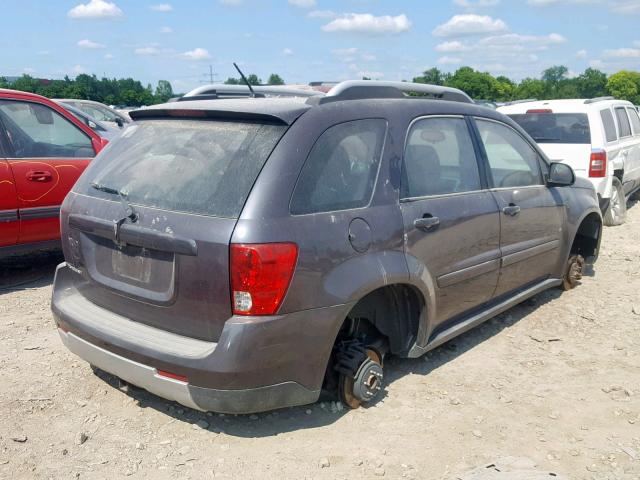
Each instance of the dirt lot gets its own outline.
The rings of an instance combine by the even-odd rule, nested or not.
[[[228,416],[204,414],[169,403],[140,390],[119,389],[116,378],[94,375],[88,365],[63,349],[51,319],[49,303],[52,274],[59,255],[41,255],[0,265],[0,464],[0,478],[194,478],[388,478],[457,479],[471,469],[501,460],[576,479],[640,479],[640,206],[634,207],[625,226],[605,230],[601,256],[593,274],[572,292],[548,291],[417,360],[390,359],[387,370],[389,383],[385,397],[373,407],[347,412],[328,402],[253,416]]]

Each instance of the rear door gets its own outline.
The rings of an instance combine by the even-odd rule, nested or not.
[[[75,187],[62,216],[65,260],[83,276],[78,285],[81,294],[90,301],[129,319],[182,335],[215,342],[231,314],[229,279],[229,243],[244,203],[261,169],[286,127],[281,125],[208,120],[180,119],[143,120],[127,128],[119,140],[111,144],[89,168]]]
[[[436,311],[430,314],[435,326],[490,300],[497,284],[499,268],[499,245],[500,221],[496,203],[490,192],[483,187],[473,142],[466,119],[461,116],[430,116],[414,120],[408,135],[404,155],[401,209],[404,223],[406,252],[424,265],[434,283],[436,295]]]
[[[640,166],[638,162],[640,159],[636,159],[636,149],[635,151],[636,140],[633,133],[627,111],[624,105],[615,105],[614,112],[618,127],[619,137],[620,153],[624,167],[623,186],[625,193],[629,193],[634,187],[640,176]]]
[[[634,189],[638,187],[640,183],[640,118],[636,109],[632,107],[626,107],[632,130],[632,136],[629,140],[629,150],[628,159],[630,171],[630,179],[634,182],[633,187]]]
[[[500,246],[502,259],[499,282],[495,295],[499,296],[548,277],[556,270],[561,252],[561,242],[565,219],[564,206],[561,196],[544,184],[541,167],[542,161],[536,150],[513,128],[501,122],[476,117],[475,122],[487,162],[489,179],[492,186],[492,192],[500,211]]]
[[[0,247],[12,246],[17,243],[19,230],[18,203],[14,179],[4,152],[4,143],[5,138],[0,125]]]
[[[39,103],[28,101],[2,99],[0,103],[0,119],[5,129],[8,147],[8,163],[11,169],[17,193],[20,222],[19,243],[24,244],[58,239],[60,235],[59,222],[60,204],[89,162],[95,154],[91,138],[67,119],[48,106]]]

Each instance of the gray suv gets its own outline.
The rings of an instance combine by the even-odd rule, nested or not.
[[[57,267],[51,306],[62,341],[73,352],[97,368],[158,395],[196,409],[232,413],[247,413],[315,402],[324,388],[352,408],[375,400],[382,392],[385,356],[416,357],[547,288],[576,286],[585,264],[596,260],[603,223],[593,185],[575,176],[568,165],[551,163],[530,137],[512,120],[493,110],[476,105],[460,90],[418,84],[383,82],[343,82],[324,95],[307,99],[253,98],[169,103],[130,113],[135,121],[92,162],[66,199],[61,210],[62,240],[66,262]]]

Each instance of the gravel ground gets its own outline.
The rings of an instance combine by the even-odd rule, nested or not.
[[[372,407],[348,412],[330,401],[253,416],[229,416],[200,413],[163,400],[138,389],[120,387],[114,377],[93,374],[88,365],[63,348],[52,321],[49,306],[53,270],[60,257],[54,254],[25,257],[0,264],[0,465],[0,479],[122,478],[284,478],[301,479],[405,478],[428,479],[488,478],[488,474],[466,474],[471,470],[494,463],[503,469],[528,469],[574,479],[640,479],[640,243],[640,205],[630,209],[627,225],[605,229],[601,256],[592,274],[571,292],[547,291],[417,360],[390,359],[387,365],[388,384],[384,398]]]

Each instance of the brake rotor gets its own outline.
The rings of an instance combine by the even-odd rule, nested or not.
[[[367,358],[361,363],[354,377],[341,374],[339,382],[339,392],[341,401],[349,407],[353,409],[359,408],[363,403],[367,403],[373,400],[382,390],[383,372],[382,363],[382,359],[379,353],[372,349],[366,348],[366,354]]]

